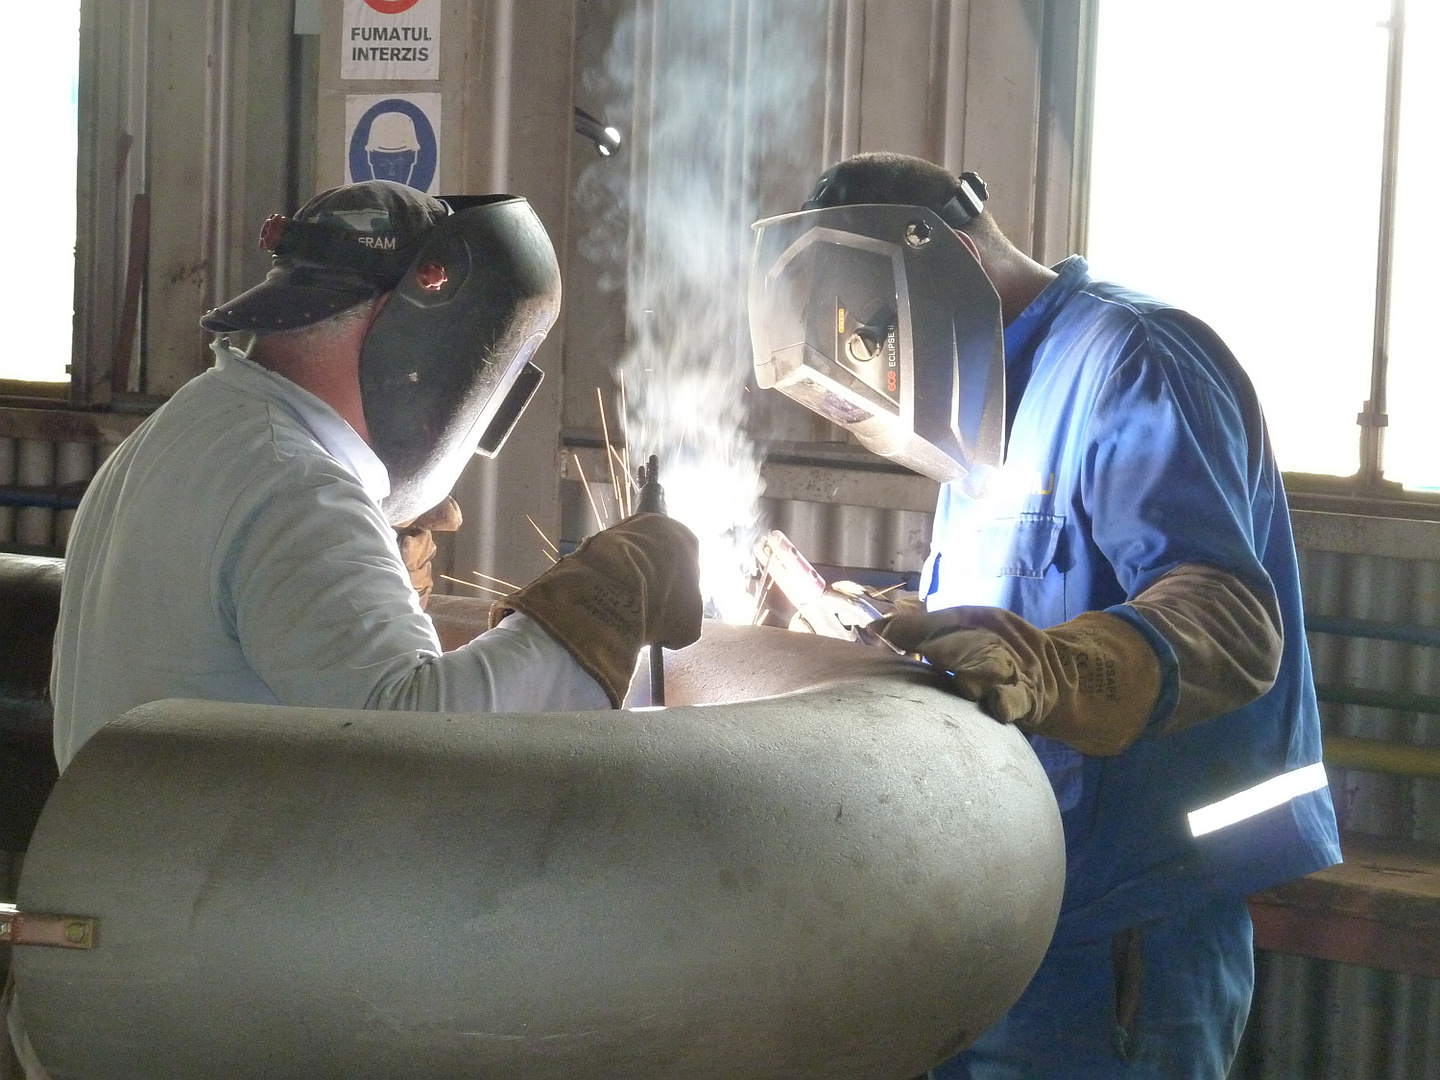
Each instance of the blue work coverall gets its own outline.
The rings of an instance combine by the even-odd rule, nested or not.
[[[1057,266],[1059,275],[1005,331],[1008,438],[1005,463],[979,498],[952,484],[942,489],[921,589],[930,611],[965,604],[1004,607],[1044,629],[1088,611],[1105,610],[1128,620],[1150,641],[1160,660],[1163,690],[1148,732],[1118,757],[1089,757],[1039,735],[1030,738],[1054,786],[1066,834],[1067,880],[1058,929],[1040,971],[1020,1001],[966,1052],[932,1071],[934,1078],[1224,1077],[1239,1042],[1253,989],[1252,931],[1245,896],[1340,861],[1336,823],[1328,786],[1319,787],[1196,839],[1186,814],[1321,760],[1320,734],[1288,507],[1254,390],[1230,351],[1203,322],[1153,299],[1091,278],[1082,257]],[[1284,651],[1275,686],[1249,705],[1175,733],[1158,733],[1178,698],[1178,667],[1173,649],[1127,601],[1180,565],[1198,563],[1231,573],[1261,596],[1273,589],[1282,619]]]

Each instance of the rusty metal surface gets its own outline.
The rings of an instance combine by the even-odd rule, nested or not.
[[[88,917],[19,911],[15,905],[0,903],[0,945],[28,947],[44,947],[83,950],[93,949],[96,941],[98,925],[96,920]]]
[[[18,894],[22,908],[92,913],[104,929],[95,951],[19,950],[14,960],[26,1025],[42,1060],[60,1077],[572,1077],[801,1077],[905,1080],[967,1041],[1019,995],[1050,940],[1063,882],[1063,840],[1050,788],[1024,738],[929,684],[925,673],[860,646],[775,631],[735,630],[668,657],[676,701],[693,694],[707,649],[718,666],[742,665],[765,700],[630,712],[491,717],[350,712],[169,701],[139,708],[95,736],[61,778],[31,845]]]

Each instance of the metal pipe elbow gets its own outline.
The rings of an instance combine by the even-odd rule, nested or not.
[[[1063,839],[1050,785],[1024,738],[937,687],[923,669],[863,647],[779,631],[720,628],[666,662],[672,706],[662,710],[530,715],[399,714],[165,700],[133,710],[94,736],[62,776],[38,825],[19,888],[21,908],[97,917],[93,950],[17,949],[14,963],[25,1024],[42,1061],[57,1075],[80,1077],[507,1077],[892,1078],[916,1075],[969,1042],[1017,998],[1039,964],[1056,922],[1064,876]]]

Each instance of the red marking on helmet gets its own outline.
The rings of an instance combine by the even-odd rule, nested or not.
[[[448,274],[443,265],[433,260],[428,260],[418,266],[415,272],[415,276],[417,283],[420,287],[429,291],[440,291],[448,281]]]
[[[263,224],[259,237],[259,246],[264,250],[273,251],[279,243],[285,233],[289,219],[279,214],[272,214]]]

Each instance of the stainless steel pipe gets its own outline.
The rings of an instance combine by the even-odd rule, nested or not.
[[[56,1079],[263,1078],[785,1078],[905,1080],[964,1044],[1016,999],[1038,964],[1054,928],[1063,882],[1063,840],[1049,784],[1023,737],[936,687],[928,670],[863,647],[783,632],[719,627],[666,662],[671,702],[724,701],[651,711],[485,716],[359,712],[168,701],[138,708],[97,733],[62,776],[38,824],[20,883],[20,908],[97,917],[94,950],[16,949],[19,998],[31,1040]]]

